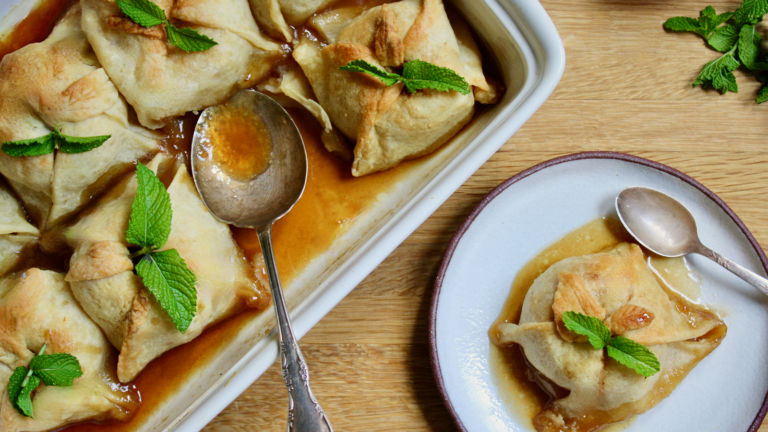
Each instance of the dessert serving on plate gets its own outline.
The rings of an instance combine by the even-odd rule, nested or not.
[[[525,362],[511,360],[516,357],[509,352],[504,366],[530,371],[531,382],[518,384],[538,387],[537,391],[546,393],[533,422],[539,432],[560,431],[595,431],[649,410],[668,396],[693,368],[719,345],[726,332],[726,325],[710,310],[694,301],[696,287],[682,258],[665,259],[648,257],[638,245],[626,242],[628,236],[616,221],[599,219],[570,234],[540,254],[521,270],[503,312],[488,332],[494,344],[507,350],[522,349]],[[669,281],[688,281],[687,286],[672,286]],[[687,289],[686,296],[675,288]]]
[[[74,427],[108,430],[112,421],[133,421],[142,410],[139,401],[158,406],[164,384],[162,354],[185,345],[192,346],[211,327],[247,309],[240,322],[259,319],[270,302],[260,254],[249,231],[235,230],[214,218],[201,201],[188,170],[191,129],[197,110],[225,102],[239,89],[255,87],[289,104],[307,143],[311,169],[307,200],[346,198],[340,185],[371,197],[395,184],[400,162],[435,152],[472,120],[476,102],[494,104],[504,90],[483,72],[482,56],[468,26],[438,0],[369,1],[335,6],[331,2],[225,1],[83,0],[72,2],[49,35],[6,56],[0,62],[0,276],[0,430],[45,431],[89,420],[107,423]],[[353,220],[369,200],[357,207],[341,201],[345,212],[308,220],[314,230],[325,229],[321,222],[329,219],[329,238],[340,234],[346,221]],[[172,366],[182,374],[206,355],[186,356]],[[297,249],[293,277],[313,257],[304,249]],[[289,220],[275,230],[278,245],[281,233],[306,228]],[[316,253],[331,242],[310,239]],[[366,181],[387,169],[378,182]]]

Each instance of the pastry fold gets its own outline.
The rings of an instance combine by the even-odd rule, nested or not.
[[[29,223],[22,207],[16,199],[4,181],[0,177],[0,276],[3,275],[17,263],[25,246],[37,240],[39,233],[38,229]]]

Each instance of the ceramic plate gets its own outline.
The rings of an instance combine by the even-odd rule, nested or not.
[[[431,310],[430,337],[433,366],[440,390],[461,431],[530,431],[530,420],[506,406],[493,378],[489,363],[490,347],[487,331],[500,312],[513,280],[520,268],[543,249],[571,231],[599,217],[616,217],[613,200],[622,189],[632,186],[644,186],[659,190],[680,200],[696,218],[702,243],[764,276],[768,270],[767,258],[747,228],[722,200],[695,180],[676,170],[645,159],[618,153],[581,153],[545,162],[510,178],[488,194],[468,217],[450,243],[436,281]],[[728,333],[721,345],[698,365],[671,395],[654,408],[631,422],[626,431],[696,431],[757,431],[765,415],[768,386],[768,297],[704,257],[690,256],[689,263],[702,280],[703,301],[713,305],[728,325]]]

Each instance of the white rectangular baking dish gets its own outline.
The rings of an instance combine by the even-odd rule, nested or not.
[[[357,218],[347,232],[338,237],[329,250],[315,259],[285,290],[297,337],[302,337],[336,305],[422,223],[518,130],[546,100],[559,82],[565,66],[564,47],[553,23],[537,0],[447,0],[465,16],[497,61],[507,92],[499,104],[481,111],[475,120],[443,149],[419,163],[418,167],[403,177],[373,205]],[[252,321],[230,340],[222,342],[221,351],[212,361],[196,371],[144,422],[136,427],[137,431],[164,431],[195,432],[200,430],[248,387],[276,361],[278,353],[272,308]],[[40,0],[0,0],[0,35],[4,34],[29,13]]]

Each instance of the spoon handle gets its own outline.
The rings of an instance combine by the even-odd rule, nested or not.
[[[272,240],[271,225],[257,229],[258,235],[263,254],[275,308],[281,352],[283,378],[289,393],[289,409],[287,427],[287,432],[333,432],[330,422],[315,397],[310,388],[308,368],[297,342],[292,329],[275,261]]]
[[[761,290],[764,294],[768,295],[768,279],[764,278],[715,252],[703,245],[699,244],[696,252],[714,261],[745,281]]]

